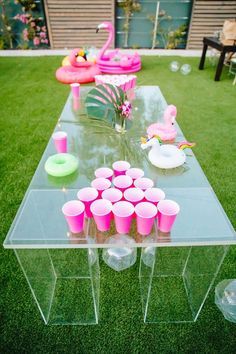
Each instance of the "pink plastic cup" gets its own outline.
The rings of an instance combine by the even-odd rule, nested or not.
[[[137,229],[138,233],[145,236],[145,235],[149,235],[151,233],[155,218],[157,214],[157,207],[152,204],[153,203],[145,202],[141,202],[135,206],[135,210],[137,222]]]
[[[59,131],[54,133],[53,133],[52,137],[55,145],[56,151],[59,153],[67,153],[67,133],[63,131]]]
[[[115,177],[113,181],[114,186],[122,192],[124,192],[124,191],[132,186],[133,182],[132,178],[128,176],[124,175],[120,175],[120,176]]]
[[[71,88],[72,96],[73,94],[73,99],[78,99],[80,96],[80,84],[78,83],[72,83],[71,85],[70,83]]]
[[[99,197],[101,197],[102,192],[107,189],[110,188],[111,184],[111,183],[112,182],[107,179],[102,177],[94,179],[91,183],[91,186],[96,189],[97,189],[98,193],[99,193]]]
[[[126,175],[130,176],[133,180],[133,181],[144,176],[144,171],[142,169],[136,168],[130,168],[130,169],[126,171]]]
[[[164,191],[158,188],[148,188],[144,193],[146,201],[153,203],[154,205],[158,205],[156,204],[160,202],[158,201],[165,199],[165,195]]]
[[[126,201],[122,201],[115,203],[113,206],[113,211],[116,229],[118,233],[122,234],[126,234],[129,233],[131,225],[134,212],[134,206],[130,203]]]
[[[125,200],[131,203],[135,206],[139,203],[143,201],[144,199],[144,193],[141,189],[137,188],[127,188],[129,189],[125,190],[124,195]]]
[[[81,104],[79,99],[73,99],[73,109],[74,111],[78,111],[81,107]]]
[[[102,192],[102,199],[104,199],[108,200],[113,204],[121,200],[123,196],[122,192],[118,189],[114,188],[110,188]]]
[[[91,205],[90,209],[93,215],[95,222],[97,226],[98,230],[102,232],[107,231],[110,229],[110,225],[112,217],[112,203],[108,200],[103,199],[99,199],[94,201]]]
[[[78,199],[84,203],[85,207],[85,214],[87,218],[92,218],[93,216],[90,209],[92,202],[98,198],[98,191],[94,188],[90,187],[86,187],[79,190],[77,194]]]
[[[71,200],[64,204],[62,208],[62,211],[65,217],[68,224],[69,228],[72,233],[79,233],[83,231],[84,221],[84,216],[85,206],[81,201],[75,200]]]
[[[142,177],[143,178],[139,178],[134,181],[134,186],[137,188],[139,188],[144,191],[149,188],[152,188],[154,184],[154,183],[150,178]]]
[[[124,198],[125,200],[130,202],[135,206],[139,203],[143,201],[144,201],[144,193],[141,189],[137,188],[128,188],[124,193]],[[137,217],[136,216],[135,212],[133,215],[133,218]]]
[[[130,164],[126,161],[117,161],[113,163],[112,168],[113,168],[115,177],[120,175],[124,175],[129,168],[130,168]]]
[[[179,205],[174,201],[170,200],[161,200],[158,204],[157,208],[158,210],[158,227],[160,231],[165,232],[170,232],[171,230],[177,215],[179,213],[180,209]]]
[[[105,167],[102,167],[95,170],[95,176],[96,178],[100,178],[102,177],[110,180],[111,181],[112,181],[113,175],[113,170],[109,168]]]

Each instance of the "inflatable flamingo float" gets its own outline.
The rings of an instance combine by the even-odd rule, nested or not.
[[[80,83],[80,84],[92,82],[95,80],[95,76],[100,74],[101,73],[98,66],[92,62],[86,61],[85,60],[80,62],[77,61],[79,54],[82,50],[80,48],[76,48],[71,52],[68,59],[70,63],[70,65],[60,67],[56,72],[56,76],[57,80],[63,83],[67,84],[76,83]]]
[[[132,55],[130,54],[122,54],[119,49],[117,49],[112,51],[106,52],[112,42],[114,38],[114,28],[111,22],[104,22],[99,24],[96,31],[97,33],[100,29],[104,29],[109,32],[109,35],[107,41],[102,48],[98,55],[97,59],[97,63],[102,73],[115,74],[124,74],[136,72],[141,69],[141,61],[140,56],[136,53]]]
[[[174,123],[176,119],[177,112],[177,108],[173,105],[168,105],[164,113],[164,123],[155,123],[149,126],[147,130],[147,133],[149,137],[156,136],[154,135],[159,136],[162,141],[174,141],[177,135],[177,131],[174,126]]]

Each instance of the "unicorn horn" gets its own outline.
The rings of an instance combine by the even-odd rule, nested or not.
[[[141,144],[146,144],[147,140],[145,137],[141,137]]]

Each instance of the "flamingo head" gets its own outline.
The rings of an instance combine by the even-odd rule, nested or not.
[[[177,114],[177,110],[176,106],[172,105],[168,105],[164,113],[164,120],[169,124],[174,125],[176,118]]]
[[[160,137],[156,135],[155,135],[151,137],[142,137],[141,140],[141,148],[144,150],[155,145],[160,145],[161,141]]]
[[[109,31],[113,29],[113,26],[111,22],[105,21],[103,22],[97,26],[96,33],[98,33],[100,29],[106,29],[104,30]]]

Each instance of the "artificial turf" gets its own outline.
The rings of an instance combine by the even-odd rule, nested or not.
[[[44,326],[23,274],[12,251],[1,248],[0,269],[1,293],[0,300],[1,320],[0,353],[230,353],[234,353],[236,346],[235,324],[226,321],[214,304],[214,286],[196,323],[176,324],[144,324],[142,315],[137,277],[138,273],[138,264],[127,270],[120,273],[114,272],[101,262],[102,275],[101,280],[100,321],[98,326]],[[219,83],[213,81],[215,68],[207,60],[205,71],[197,70],[199,58],[143,57],[143,69],[138,75],[138,85],[159,85],[168,103],[174,103],[178,108],[178,121],[187,139],[198,142],[194,152],[234,227],[236,226],[235,218],[236,190],[235,165],[236,151],[235,108],[236,90],[226,68]],[[54,74],[61,61],[61,57],[46,57],[30,58],[0,58],[1,109],[0,122],[1,151],[0,178],[0,199],[1,241],[2,243],[10,226],[66,100],[69,91],[68,87],[58,83],[54,78]],[[214,285],[224,278],[235,278],[236,252],[235,247],[231,247]],[[174,59],[192,65],[192,72],[184,77],[180,72],[172,73],[169,69],[169,64]]]

